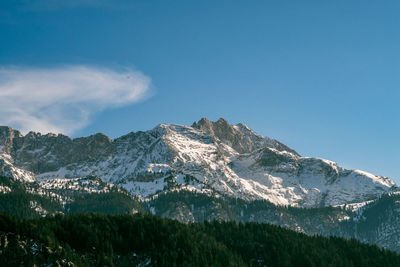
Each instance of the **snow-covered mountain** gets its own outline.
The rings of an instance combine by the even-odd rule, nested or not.
[[[371,174],[358,170],[348,170],[328,160],[304,157],[278,141],[259,135],[243,124],[232,125],[223,119],[213,122],[204,118],[190,126],[167,124],[161,124],[146,132],[133,132],[113,140],[103,134],[97,134],[87,137],[72,139],[64,135],[45,134],[31,132],[24,136],[19,132],[8,127],[0,127],[0,175],[10,177],[27,182],[38,180],[42,185],[48,187],[54,184],[54,179],[69,179],[96,176],[106,182],[125,188],[133,194],[148,198],[166,191],[188,190],[206,194],[221,195],[248,200],[264,199],[276,204],[306,207],[333,206],[361,202],[374,199],[385,193],[397,190],[396,184],[388,178]]]

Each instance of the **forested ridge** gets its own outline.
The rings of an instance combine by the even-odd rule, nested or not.
[[[211,222],[183,224],[176,221],[146,214],[124,215],[86,214],[54,215],[41,218],[26,219],[2,213],[0,217],[0,266],[31,266],[35,264],[39,266],[47,265],[76,266],[133,266],[138,265],[161,266],[400,266],[400,255],[390,251],[356,241],[333,237],[309,236],[269,224],[226,222]]]

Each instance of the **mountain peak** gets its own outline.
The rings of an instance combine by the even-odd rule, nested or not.
[[[197,122],[194,122],[191,126],[191,127],[199,129],[202,126],[207,125],[211,125],[212,122],[206,118],[204,117],[202,118]]]
[[[8,126],[0,126],[0,152],[2,152],[9,153],[13,144],[13,140],[16,138],[24,136],[20,133],[20,132]]]
[[[229,124],[227,120],[223,118],[219,118],[216,123],[218,124],[227,125]]]
[[[234,125],[229,124],[228,121],[223,118],[218,119],[216,122],[211,121],[206,118],[203,118],[197,122],[193,123],[192,127],[200,130],[209,134],[212,138],[217,139],[233,148],[239,153],[249,153],[257,149],[260,149],[266,147],[270,147],[276,149],[280,151],[287,151],[296,155],[298,155],[298,153],[288,147],[277,141],[264,136],[259,135],[255,132],[249,127],[245,124],[241,123]]]
[[[9,126],[0,126],[0,136],[9,136],[11,135],[15,137],[19,137],[24,136],[17,130],[16,130]]]
[[[83,140],[85,140],[87,142],[92,142],[107,143],[112,143],[113,141],[111,138],[106,135],[102,133],[95,133],[97,134],[93,134],[87,137],[84,137],[76,138],[72,141],[76,142],[80,142]]]

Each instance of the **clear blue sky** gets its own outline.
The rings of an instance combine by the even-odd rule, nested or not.
[[[68,64],[88,65],[113,69],[134,67],[152,80],[152,95],[141,101],[121,107],[109,108],[95,114],[90,123],[72,134],[77,137],[103,131],[113,138],[132,131],[151,129],[160,122],[189,124],[203,117],[215,120],[222,116],[232,123],[244,122],[260,134],[278,139],[303,155],[322,157],[336,161],[345,167],[361,169],[393,178],[399,183],[400,173],[399,139],[400,93],[400,2],[396,1],[203,1],[144,1],[71,0],[69,5],[60,0],[2,0],[0,4],[0,66],[49,67]]]

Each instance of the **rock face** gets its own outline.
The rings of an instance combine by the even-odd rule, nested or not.
[[[246,125],[242,123],[235,125],[230,125],[226,120],[222,118],[215,122],[210,121],[206,118],[202,118],[199,122],[193,124],[192,127],[200,130],[206,133],[211,136],[214,140],[219,141],[229,146],[237,152],[241,154],[245,153],[249,153],[260,148],[265,147],[269,147],[274,148],[281,151],[287,151],[292,153],[298,156],[297,152],[296,152],[278,141],[265,137],[260,136],[253,131]]]
[[[2,150],[2,151],[6,153],[10,153],[13,146],[13,141],[15,138],[19,138],[23,136],[22,135],[19,131],[14,130],[10,127],[6,126],[0,126],[0,147]]]
[[[31,133],[24,136],[9,127],[0,127],[0,175],[9,176],[28,181],[37,179],[42,182],[58,178],[84,177],[91,175],[100,177],[104,182],[116,184],[137,195],[148,197],[164,191],[187,190],[208,194],[225,195],[246,200],[265,199],[275,204],[308,207],[331,206],[371,200],[398,187],[387,177],[378,176],[357,170],[347,170],[328,160],[304,157],[278,141],[257,134],[244,124],[232,125],[222,118],[215,123],[204,118],[190,126],[161,124],[146,132],[133,132],[113,140],[103,134],[99,134],[73,139],[63,135]]]
[[[0,154],[0,176],[7,177],[13,177],[13,178],[22,182],[28,182],[28,183],[37,181],[35,176],[34,173],[24,170],[17,168],[13,165],[13,160],[9,155],[5,154]]]

